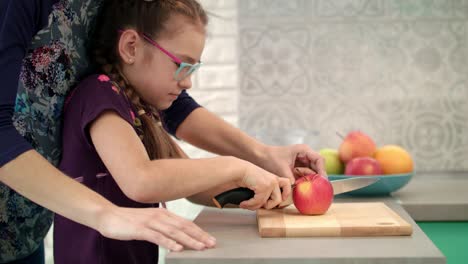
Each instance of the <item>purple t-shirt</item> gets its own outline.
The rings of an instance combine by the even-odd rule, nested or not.
[[[112,83],[106,75],[92,75],[80,83],[65,102],[63,130],[63,155],[59,168],[66,174],[97,192],[118,206],[138,208],[158,207],[158,204],[144,204],[136,202],[126,197],[102,162],[90,138],[89,127],[96,118],[105,111],[113,111],[134,127],[139,123],[135,118],[135,113],[131,105],[122,91]],[[143,264],[147,263],[152,264],[157,263],[158,257],[158,247],[152,243],[141,241],[120,241],[103,237],[99,232],[56,214],[54,225],[54,251],[55,263],[60,264],[86,263],[113,264],[123,263],[127,264],[136,263]]]

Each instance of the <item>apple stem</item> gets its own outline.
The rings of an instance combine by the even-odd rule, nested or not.
[[[342,139],[343,140],[344,140],[344,136],[342,134],[337,131],[336,130],[336,135]]]

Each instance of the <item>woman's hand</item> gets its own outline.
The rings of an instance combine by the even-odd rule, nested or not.
[[[287,178],[294,182],[298,176],[294,172],[294,168],[298,167],[309,168],[313,171],[324,176],[327,176],[324,165],[324,160],[322,156],[314,151],[306,144],[296,144],[298,145],[278,146],[271,146],[265,145],[261,151],[262,155],[256,163],[261,167],[281,177]]]
[[[239,206],[244,209],[255,210],[262,207],[268,209],[274,208],[287,198],[291,192],[291,181],[286,178],[281,178],[255,165],[245,161],[246,167],[242,180],[238,184],[242,187],[246,187],[254,191],[255,193],[254,197],[246,201],[243,201]]]
[[[99,215],[99,225],[98,230],[103,236],[114,239],[123,240],[143,240],[151,242],[173,251],[180,251],[186,248],[200,250],[214,247],[216,243],[215,239],[192,222],[174,214],[163,208],[125,208],[113,206],[112,208],[108,208]]]

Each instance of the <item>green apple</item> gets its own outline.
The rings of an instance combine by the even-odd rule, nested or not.
[[[344,172],[344,164],[340,159],[338,150],[329,148],[324,148],[319,151],[319,154],[324,158],[325,162],[325,167],[327,174],[343,174]]]

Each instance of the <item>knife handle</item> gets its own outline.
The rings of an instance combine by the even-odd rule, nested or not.
[[[226,191],[214,197],[212,200],[214,203],[218,208],[222,208],[227,204],[239,205],[242,201],[248,200],[254,197],[255,192],[251,190],[252,189],[241,187],[238,188]]]

